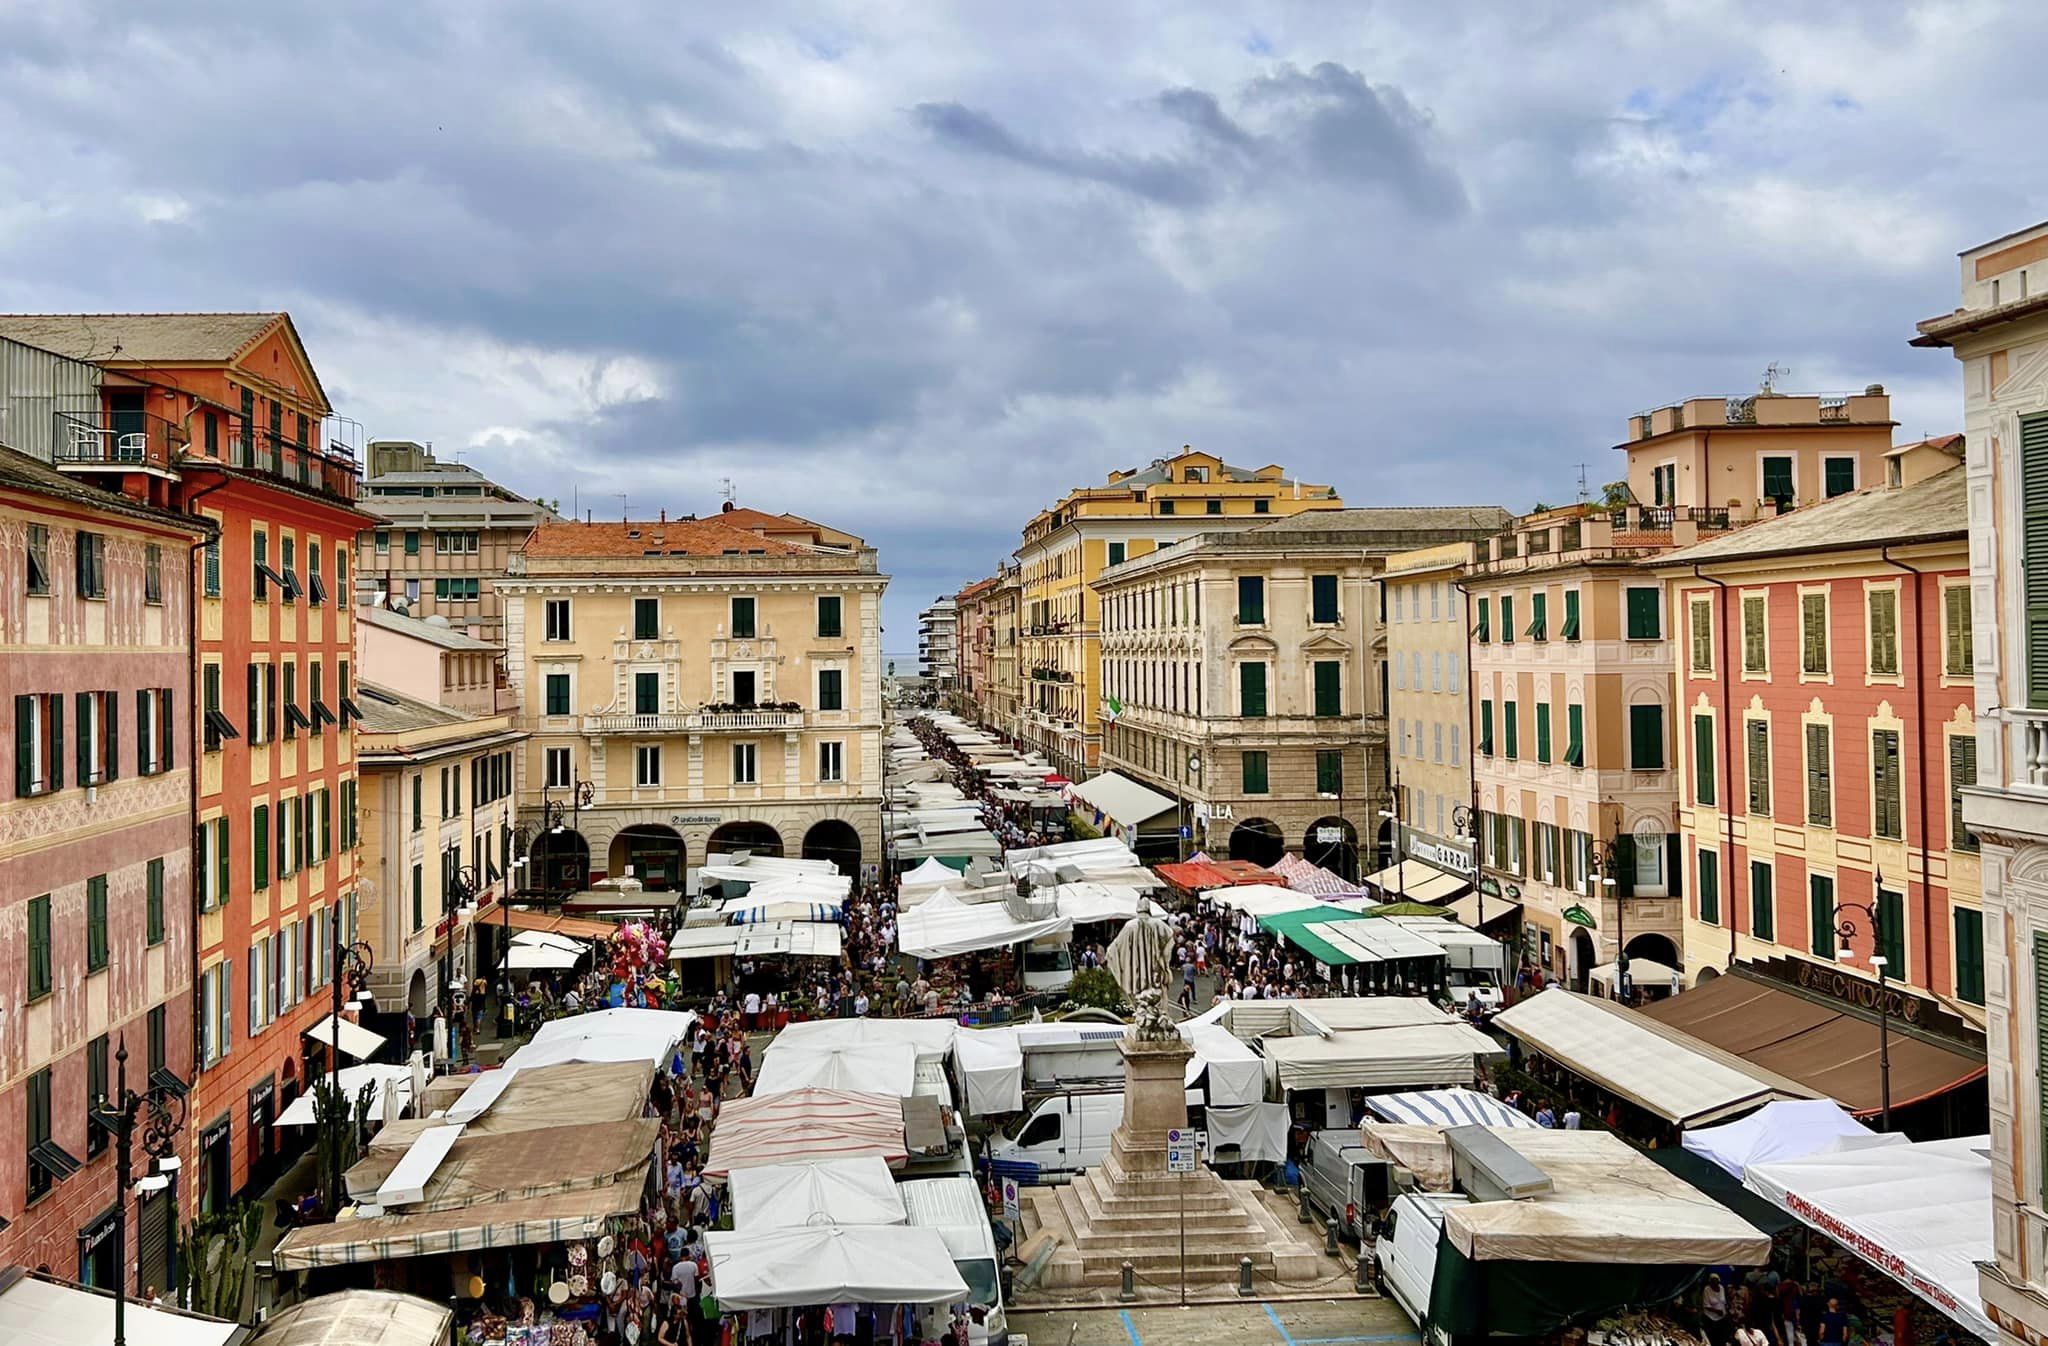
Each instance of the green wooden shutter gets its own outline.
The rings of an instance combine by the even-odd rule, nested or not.
[[[1711,925],[1719,925],[1718,853],[1711,849],[1703,847],[1697,851],[1699,874],[1699,914],[1701,922]]]
[[[1536,755],[1538,763],[1549,763],[1552,759],[1551,724],[1551,706],[1547,703],[1538,702],[1535,707]]]
[[[1631,834],[1623,833],[1615,838],[1612,845],[1614,871],[1612,875],[1616,882],[1615,892],[1618,898],[1632,898],[1635,875],[1635,839]]]
[[[1560,636],[1567,641],[1577,641],[1580,637],[1580,597],[1578,589],[1564,592],[1564,618]]]
[[[1894,675],[1899,672],[1898,608],[1898,593],[1890,588],[1869,591],[1868,635],[1870,671],[1874,674]]]
[[[1807,674],[1824,675],[1828,670],[1828,601],[1825,593],[1810,593],[1801,595],[1802,671]]]
[[[1482,755],[1491,756],[1494,751],[1494,726],[1493,703],[1491,699],[1482,699],[1480,710],[1480,732],[1478,750]]]
[[[1668,889],[1670,897],[1682,900],[1684,893],[1683,839],[1679,833],[1667,833],[1665,854]]]
[[[1315,715],[1319,717],[1342,716],[1341,664],[1336,661],[1316,661],[1313,666]]]
[[[1905,931],[1904,896],[1903,892],[1886,889],[1879,891],[1877,905],[1881,938],[1878,942],[1878,950],[1886,959],[1886,976],[1901,983],[1907,980],[1905,965]]]
[[[1769,817],[1770,811],[1769,725],[1766,721],[1745,721],[1748,813]]]
[[[1658,599],[1659,590],[1651,588],[1629,588],[1626,599],[1627,625],[1626,637],[1631,640],[1655,640],[1660,638]]]
[[[1954,909],[1955,989],[1956,998],[1978,1005],[1985,1004],[1984,967],[1985,954],[1983,913],[1978,909],[1958,907]]]
[[[1663,747],[1662,707],[1655,705],[1630,706],[1631,752],[1631,768],[1637,770],[1658,770],[1664,766]]]
[[[2028,707],[2048,710],[2048,413],[2038,413],[2020,419],[2020,469],[2023,525],[2022,556],[2025,582]],[[2048,1069],[2040,1073],[2048,1081]]]
[[[1763,597],[1746,595],[1742,603],[1743,635],[1743,667],[1745,672],[1761,672],[1767,670],[1768,662],[1766,615],[1766,605]]]
[[[2041,1013],[2041,1007],[2048,1006],[2048,932],[2036,932],[2033,938],[2034,1010],[2031,1017],[2036,1026],[2037,1062],[2048,1062],[2048,1013]],[[2037,1093],[2037,1137],[2041,1153],[2048,1153],[2048,1069],[2037,1068],[2035,1072],[2035,1086]],[[2042,1202],[2048,1206],[2048,1164],[2042,1164]],[[2044,690],[2048,692],[2048,683],[2040,683]],[[2042,457],[2048,460],[2048,450],[2044,450]],[[2034,654],[2030,647],[2030,662]]]
[[[1531,619],[1527,633],[1533,640],[1541,642],[1547,640],[1547,594],[1537,591],[1531,595]]]
[[[1979,848],[1978,841],[1964,824],[1961,789],[1975,784],[1977,777],[1977,741],[1971,734],[1953,735],[1949,738],[1950,817],[1950,849],[1962,852],[1976,852]]]
[[[46,789],[54,791],[64,787],[64,699],[61,694],[52,694],[45,703],[50,723]]]
[[[1238,581],[1238,625],[1262,625],[1264,621],[1264,587],[1263,578],[1258,576],[1239,576]]]
[[[269,881],[269,805],[259,804],[254,806],[252,814],[253,871],[252,876],[252,887],[258,891],[267,888]]]
[[[1245,662],[1240,665],[1240,715],[1247,717],[1259,717],[1266,715],[1266,665],[1261,662]]]
[[[1835,918],[1835,887],[1833,877],[1815,874],[1809,876],[1809,949],[1816,956],[1832,961],[1837,957],[1838,945]]]
[[[1572,704],[1567,706],[1567,745],[1564,759],[1566,764],[1576,767],[1584,764],[1584,746],[1583,705]]]
[[[1952,676],[1967,676],[1972,672],[1973,656],[1973,619],[1970,588],[1965,584],[1956,584],[1943,590],[1945,613],[1945,672]]]
[[[1752,860],[1750,866],[1751,935],[1765,941],[1774,941],[1774,871],[1770,863]]]
[[[1695,803],[1711,808],[1717,801],[1716,785],[1714,721],[1710,715],[1695,713],[1693,718],[1694,738],[1694,779]]]
[[[1877,836],[1898,840],[1901,836],[1901,788],[1898,731],[1878,730],[1872,732],[1872,762],[1874,789],[1873,824]]]
[[[1713,668],[1713,632],[1711,599],[1688,602],[1688,615],[1690,646],[1690,668],[1695,674],[1710,674]]]
[[[231,872],[230,861],[231,830],[229,818],[224,816],[216,820],[215,873],[216,907],[224,907],[229,902],[231,888],[230,879]]]
[[[1499,599],[1500,623],[1500,641],[1504,644],[1514,644],[1516,634],[1514,624],[1512,595],[1502,594]]]
[[[1490,599],[1481,596],[1477,601],[1476,641],[1482,645],[1490,642]],[[2048,683],[2044,683],[2044,689],[2048,689]]]
[[[1312,622],[1328,624],[1339,622],[1339,600],[1338,577],[1334,575],[1314,575],[1312,579]]]
[[[119,748],[119,711],[120,699],[115,693],[107,692],[101,698],[106,722],[101,728],[101,742],[104,746],[104,758],[105,780],[112,781],[118,778]],[[137,764],[140,769],[141,759],[138,755]]]
[[[1503,747],[1505,756],[1510,760],[1517,760],[1519,755],[1518,732],[1518,702],[1513,700],[1505,700],[1502,705]]]
[[[1831,751],[1831,735],[1829,726],[1822,724],[1810,724],[1805,727],[1806,747],[1807,819],[1810,824],[1827,826],[1832,824]]]
[[[15,734],[15,784],[17,797],[28,797],[34,792],[35,784],[33,765],[35,738],[34,720],[35,698],[30,695],[17,695],[13,698]]]

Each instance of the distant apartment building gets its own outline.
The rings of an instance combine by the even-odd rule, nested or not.
[[[1893,422],[1881,388],[1858,395],[1697,398],[1632,417],[1624,450],[1630,504],[1569,506],[1528,515],[1482,545],[1463,576],[1472,603],[1470,673],[1482,861],[1506,898],[1520,903],[1526,957],[1579,989],[1623,951],[1680,967],[1686,861],[1680,844],[1674,643],[1679,634],[1663,581],[1638,564],[1699,540],[1876,481],[1883,470]]]
[[[1019,573],[1014,562],[1006,560],[1000,568],[988,598],[991,633],[990,669],[988,688],[978,707],[983,722],[1006,735],[1017,735],[1021,693],[1019,660],[1020,592]]]
[[[516,699],[505,677],[503,647],[465,634],[441,618],[418,618],[373,605],[356,609],[357,667],[375,672],[379,685],[407,696],[463,712],[485,714],[516,709]]]
[[[1017,558],[1019,568],[1021,707],[1017,736],[1071,776],[1084,777],[1098,766],[1102,742],[1099,716],[1103,698],[1097,580],[1107,571],[1197,533],[1233,531],[1304,512],[1340,509],[1343,503],[1331,487],[1294,481],[1276,464],[1250,469],[1229,465],[1216,455],[1185,449],[1174,457],[1157,459],[1142,469],[1112,472],[1104,485],[1075,488],[1026,522]]]
[[[961,713],[985,721],[994,664],[995,615],[994,602],[996,578],[992,576],[966,586],[955,595],[956,615],[956,664],[958,673],[954,694],[955,708]]]
[[[357,508],[356,452],[327,431],[339,424],[290,317],[284,313],[0,315],[0,337],[98,370],[91,393],[60,387],[41,413],[54,427],[48,446],[57,469],[131,498],[212,520],[218,537],[194,556],[198,685],[183,752],[198,771],[193,839],[198,1071],[186,1103],[198,1150],[183,1175],[202,1210],[223,1210],[237,1194],[260,1191],[311,1138],[303,1129],[276,1129],[272,1120],[326,1064],[326,1050],[307,1036],[325,1011],[336,914],[344,943],[355,938],[355,781],[349,560],[354,538],[369,521]],[[5,392],[11,419],[24,401],[18,382]]]
[[[954,596],[944,596],[919,613],[919,672],[934,692],[943,698],[950,695],[958,680],[959,666],[959,612]]]
[[[531,733],[520,775],[519,814],[529,839],[514,850],[531,861],[527,885],[556,892],[629,872],[651,888],[677,890],[706,855],[741,850],[832,859],[850,873],[880,862],[882,679],[880,612],[885,584],[874,550],[852,535],[791,516],[731,508],[711,518],[618,523],[546,523],[533,531],[506,578],[509,679],[521,698],[520,726]]]
[[[1450,536],[1480,535],[1498,526],[1504,511],[1453,509],[1339,509],[1294,515],[1246,529],[1201,534],[1114,565],[1099,576],[1093,590],[1100,615],[1103,765],[1181,803],[1190,846],[1267,865],[1291,851],[1350,878],[1361,876],[1361,842],[1371,847],[1380,835],[1379,811],[1389,807],[1384,687],[1379,673],[1382,633],[1378,577],[1387,555]],[[1026,688],[1055,682],[1059,670],[1027,669]]]
[[[106,1289],[116,1284],[114,1221],[119,1202],[129,1204],[128,1289],[167,1284],[167,1250],[182,1213],[190,1212],[192,1187],[132,1197],[119,1191],[109,1133],[88,1118],[92,1099],[114,1092],[124,1049],[128,1087],[189,1089],[194,1073],[193,1048],[192,658],[193,552],[212,532],[205,522],[103,490],[27,455],[0,447],[0,740],[10,756],[0,782],[0,1104],[0,1263],[47,1266],[58,1275]],[[189,1136],[179,1136],[176,1154],[191,1158]]]
[[[2036,1346],[2048,1338],[2048,1115],[2048,894],[2048,222],[1969,249],[1961,255],[1959,306],[1919,324],[1915,345],[1949,349],[1962,366],[1978,759],[1976,785],[1963,787],[1963,824],[1981,843],[1984,1002],[1986,1007],[1993,1200],[1991,1261],[1979,1264],[1978,1289],[2004,1346]]]
[[[466,464],[437,461],[431,448],[408,441],[372,441],[366,448],[370,475],[363,483],[361,507],[377,521],[356,540],[358,600],[400,606],[411,615],[445,617],[454,628],[484,640],[502,643],[502,604],[495,581],[505,573],[511,556],[535,525],[558,517],[548,505],[521,497]]]

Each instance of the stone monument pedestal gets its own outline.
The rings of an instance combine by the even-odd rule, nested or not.
[[[1271,1214],[1258,1199],[1256,1183],[1225,1181],[1204,1165],[1192,1173],[1171,1173],[1167,1166],[1167,1132],[1187,1127],[1184,1074],[1193,1050],[1177,1035],[1164,1042],[1127,1037],[1118,1044],[1125,1064],[1125,1117],[1112,1136],[1108,1155],[1100,1168],[1082,1173],[1069,1186],[1027,1189],[1024,1209],[1026,1238],[1048,1230],[1058,1242],[1042,1282],[1052,1290],[1117,1284],[1124,1261],[1130,1261],[1139,1275],[1157,1283],[1174,1284],[1180,1276],[1183,1221],[1189,1286],[1236,1280],[1240,1258],[1250,1256],[1259,1275],[1306,1283],[1318,1274],[1318,1247],[1304,1242],[1296,1226]]]

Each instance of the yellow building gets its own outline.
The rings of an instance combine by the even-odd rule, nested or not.
[[[1019,611],[1021,583],[1015,562],[1005,560],[988,597],[993,631],[988,696],[976,708],[984,723],[1005,733],[1016,734],[1021,700],[1019,660]]]
[[[792,516],[728,509],[715,518],[596,524],[546,524],[535,529],[499,587],[507,596],[508,677],[523,699],[522,726],[531,731],[520,799],[520,814],[536,832],[527,884],[553,891],[631,872],[650,888],[673,890],[707,854],[740,850],[830,858],[851,872],[879,861],[882,721],[880,611],[887,580],[862,539]]]
[[[445,987],[485,972],[495,959],[470,960],[465,939],[473,917],[508,892],[519,735],[510,713],[468,713],[367,682],[357,685],[362,716],[356,727],[361,823],[358,929],[379,953],[369,985],[382,1007],[402,1005],[424,1020]]]
[[[1241,528],[1306,511],[1343,508],[1333,488],[1292,481],[1277,464],[1250,470],[1228,465],[1215,455],[1185,450],[1175,457],[1158,459],[1142,470],[1113,472],[1103,486],[1077,488],[1027,522],[1019,551],[1020,696],[1018,736],[1071,775],[1085,776],[1100,764],[1100,601],[1091,586],[1108,569],[1195,534]]]

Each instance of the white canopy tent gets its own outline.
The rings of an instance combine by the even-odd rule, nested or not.
[[[837,958],[842,950],[842,930],[835,922],[777,921],[748,925],[686,926],[671,939],[669,957],[674,961],[726,956],[763,956],[781,954],[796,956]]]
[[[1187,1064],[1184,1083],[1190,1089],[1203,1082],[1212,1118],[1216,1108],[1258,1104],[1264,1101],[1264,1062],[1258,1054],[1224,1028],[1213,1024],[1182,1024],[1179,1031],[1196,1051]]]
[[[1000,1029],[960,1031],[953,1039],[954,1066],[963,1090],[962,1106],[967,1115],[977,1117],[1020,1111],[1023,1106],[1023,1051],[1016,1034]]]
[[[760,885],[744,897],[729,899],[719,905],[721,913],[736,924],[756,924],[791,921],[810,922],[830,922],[836,920],[841,908],[839,902],[818,902],[805,899],[780,897],[772,894],[770,885]]]
[[[520,1071],[541,1066],[578,1062],[645,1061],[661,1067],[687,1038],[696,1018],[695,1013],[632,1008],[609,1008],[553,1020],[543,1024],[528,1043],[516,1049],[497,1069],[481,1074],[448,1110],[447,1117],[450,1122],[469,1122],[488,1110]]]
[[[914,1090],[918,1053],[909,1041],[830,1045],[776,1042],[771,1043],[764,1055],[752,1095],[763,1096],[810,1088],[881,1093],[907,1098]]]
[[[843,1159],[759,1166],[734,1170],[729,1177],[735,1231],[746,1234],[829,1225],[903,1225],[908,1216],[888,1162],[876,1154]]]
[[[1355,997],[1324,997],[1310,1000],[1283,1002],[1280,1008],[1291,1034],[1324,1036],[1338,1032],[1459,1023],[1457,1016],[1448,1013],[1424,998],[1397,996],[1363,996]]]
[[[1363,1101],[1372,1114],[1397,1124],[1445,1127],[1472,1125],[1492,1127],[1533,1129],[1538,1125],[1532,1118],[1485,1093],[1465,1088],[1446,1088],[1402,1093],[1369,1095]]]
[[[588,947],[589,941],[551,931],[523,930],[513,933],[510,942],[512,946],[530,946],[551,947],[579,954]]]
[[[1111,871],[1142,868],[1142,863],[1124,842],[1114,836],[1048,844],[1037,847],[1012,849],[1004,853],[1004,865],[1013,878],[1030,873],[1049,873],[1058,868],[1067,867],[1077,870],[1085,876]]]
[[[514,943],[508,947],[503,966],[512,971],[566,970],[574,968],[583,955],[579,952],[552,945],[522,944]]]
[[[386,1093],[394,1094],[401,1107],[412,1099],[413,1071],[409,1065],[368,1063],[341,1068],[337,1074],[343,1094],[352,1107],[366,1085],[372,1089],[370,1116],[380,1119],[386,1115]],[[273,1125],[278,1127],[316,1124],[314,1089],[326,1076],[314,1081],[278,1115]]]
[[[1179,807],[1174,799],[1113,770],[1103,772],[1071,788],[1070,793],[1074,801],[1099,812],[1112,824],[1134,828],[1141,824]]]
[[[909,1043],[921,1058],[933,1059],[942,1058],[951,1050],[957,1034],[963,1031],[952,1019],[894,1019],[850,1018],[811,1020],[787,1025],[775,1038],[775,1048],[780,1049],[800,1046],[814,1050],[871,1044]]]
[[[1074,923],[1063,915],[1034,921],[1012,917],[1001,902],[966,904],[946,890],[941,890],[918,907],[900,912],[898,928],[899,950],[907,956],[937,958],[1028,942],[1045,936],[1070,932]]]
[[[1988,1135],[1904,1145],[1869,1146],[1810,1155],[1802,1159],[1748,1166],[1744,1185],[1874,1265],[1985,1342],[2001,1339],[1981,1300],[1977,1263],[1993,1261],[1992,1178]]]
[[[1873,1132],[1831,1099],[1772,1102],[1745,1117],[1720,1126],[1688,1130],[1682,1137],[1683,1147],[1707,1158],[1740,1180],[1749,1166],[1798,1160],[1813,1155],[1848,1149],[1907,1144],[1903,1134]]]
[[[307,1036],[324,1045],[335,1047],[340,1051],[359,1060],[367,1059],[386,1041],[385,1037],[346,1019],[338,1019],[331,1012],[305,1031]]]
[[[1348,1088],[1415,1088],[1431,1086],[1470,1086],[1475,1080],[1480,1060],[1501,1055],[1499,1044],[1485,1034],[1460,1022],[1398,1027],[1315,1036],[1266,1038],[1259,1040],[1271,1078],[1281,1090]]]
[[[899,893],[919,889],[928,890],[957,885],[961,882],[961,871],[934,858],[928,857],[915,867],[904,872],[898,879]]]
[[[1646,957],[1632,956],[1629,960],[1630,981],[1637,990],[1664,988],[1676,992],[1682,983],[1682,973],[1666,964]],[[1589,979],[1603,987],[1611,994],[1617,993],[1618,963],[1604,963],[1596,966],[1589,971]]]
[[[1243,912],[1255,917],[1274,915],[1327,905],[1321,899],[1276,885],[1253,883],[1202,891],[1200,897],[1228,909]]]
[[[963,1300],[969,1293],[938,1230],[906,1226],[826,1226],[751,1233],[715,1231],[705,1235],[720,1311],[802,1307],[842,1303],[929,1304]]]

